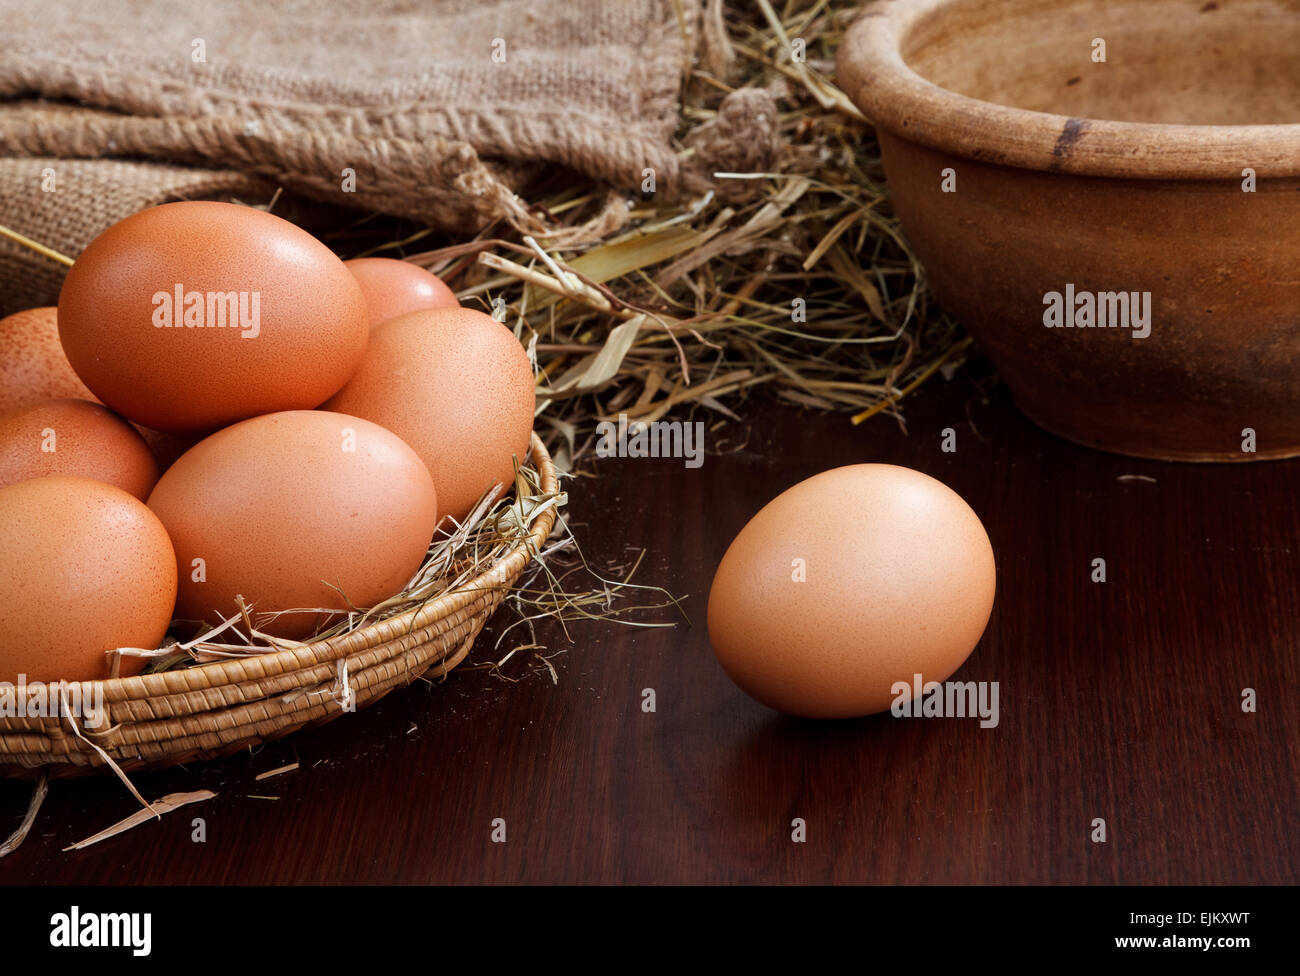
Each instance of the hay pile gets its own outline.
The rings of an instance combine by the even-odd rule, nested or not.
[[[884,191],[878,150],[870,126],[830,80],[836,50],[857,6],[840,0],[790,0],[778,9],[768,0],[752,4],[708,4],[700,56],[689,71],[677,141],[683,158],[702,152],[734,163],[711,190],[675,206],[662,205],[649,190],[636,198],[561,177],[524,195],[545,232],[527,236],[503,224],[488,229],[474,241],[425,250],[435,234],[420,230],[353,252],[407,258],[443,276],[466,302],[495,311],[533,352],[539,367],[539,430],[565,470],[592,450],[596,422],[624,415],[631,421],[691,416],[700,410],[734,420],[750,391],[761,390],[801,407],[846,411],[854,424],[881,413],[901,419],[901,401],[942,367],[955,367],[968,346],[956,324],[929,301],[919,267],[902,239]],[[727,142],[741,112],[769,122],[770,142],[756,145]]]

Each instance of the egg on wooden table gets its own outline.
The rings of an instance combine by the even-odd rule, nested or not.
[[[276,636],[301,640],[335,619],[333,612],[368,608],[400,593],[423,562],[438,522],[437,501],[432,477],[415,452],[396,435],[366,420],[324,411],[290,411],[249,419],[210,435],[181,457],[160,479],[148,502],[173,539],[179,570],[178,619],[216,623],[237,613],[237,596],[252,607],[259,629]]]
[[[369,313],[372,327],[401,315],[416,311],[441,307],[460,308],[460,303],[451,289],[434,274],[410,262],[386,258],[358,258],[343,262],[361,286]]]
[[[167,633],[176,597],[177,569],[173,546],[161,522],[143,503],[117,487],[81,478],[53,475],[0,488],[0,681],[17,683],[17,675],[26,675],[27,681],[92,680],[111,677],[107,652],[117,648],[157,649]],[[147,662],[141,657],[123,657],[118,671],[122,675],[138,674]]]
[[[370,346],[356,374],[324,409],[362,417],[391,430],[413,447],[432,473],[442,512],[462,520],[488,491],[498,484],[513,485],[515,457],[522,463],[529,449],[536,403],[534,373],[524,348],[509,329],[481,311],[464,308],[443,308],[408,314],[382,324],[372,332]]]
[[[97,399],[135,423],[163,432],[205,432],[264,413],[317,407],[344,385],[362,359],[369,333],[369,318],[361,288],[352,274],[326,246],[295,225],[258,209],[216,202],[180,202],[146,209],[108,228],[81,253],[65,279],[58,303],[59,332],[68,361]]]
[[[82,477],[117,486],[142,501],[148,498],[161,472],[153,452],[132,426],[100,404],[78,399],[44,400],[0,416],[0,487],[47,475],[59,474]]]
[[[726,672],[744,692],[776,710],[807,718],[848,718],[886,711],[897,700],[910,700],[914,684],[945,680],[965,661],[981,637],[993,606],[996,574],[993,551],[981,521],[962,498],[940,481],[912,469],[886,464],[860,464],[828,470],[793,486],[762,508],[734,539],[716,571],[708,601],[708,629],[714,652]]]
[[[54,398],[95,399],[69,364],[59,338],[56,308],[51,306],[26,310],[0,319],[0,414],[43,400]]]

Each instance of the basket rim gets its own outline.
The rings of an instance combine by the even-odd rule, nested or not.
[[[46,684],[80,688],[82,695],[100,685],[105,703],[144,699],[215,688],[336,661],[392,640],[395,634],[412,633],[431,622],[460,609],[477,591],[501,588],[502,567],[514,561],[530,562],[549,538],[558,515],[557,507],[551,506],[536,519],[529,534],[471,580],[398,615],[373,622],[350,633],[307,643],[303,646],[158,673],[83,681],[54,681]],[[538,471],[543,494],[558,493],[558,476],[552,458],[535,430],[531,434],[529,455]],[[250,674],[250,666],[259,674]]]

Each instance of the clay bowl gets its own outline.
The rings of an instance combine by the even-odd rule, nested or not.
[[[1005,379],[1021,409],[1040,426],[1077,442],[1132,455],[1176,460],[1237,461],[1300,455],[1300,0],[884,0],[866,8],[838,52],[837,81],[877,128],[893,202],[937,299],[968,328]],[[1150,293],[1149,335],[1121,304],[1118,293]],[[1105,42],[1105,61],[1094,60],[1097,38]]]

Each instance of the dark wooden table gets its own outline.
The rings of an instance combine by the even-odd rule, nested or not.
[[[1041,432],[1017,414],[1001,386],[983,398],[971,382],[938,380],[908,406],[909,435],[883,417],[854,429],[845,418],[752,403],[748,446],[691,470],[674,460],[603,461],[600,478],[573,483],[571,511],[592,564],[623,564],[643,546],[649,551],[639,578],[683,596],[693,623],[668,630],[636,630],[602,622],[573,627],[571,645],[553,625],[538,632],[555,649],[559,683],[525,669],[518,684],[466,670],[437,687],[419,683],[352,717],[228,761],[136,777],[146,796],[210,787],[220,796],[77,854],[59,850],[132,812],[135,802],[112,778],[56,783],[27,845],[0,863],[0,881],[29,883],[510,882],[1294,882],[1300,879],[1300,463],[1173,465],[1122,458],[1076,447]],[[826,468],[861,461],[888,461],[920,468],[952,485],[984,519],[998,557],[999,591],[989,628],[959,677],[1000,682],[1001,722],[994,730],[963,719],[808,722],[782,718],[746,698],[729,682],[710,652],[703,616],[712,572],[731,538],[758,508],[785,487]],[[0,783],[0,837],[10,832],[27,806],[28,786]],[[256,783],[255,775],[297,759],[298,771]],[[940,453],[941,429],[957,429],[957,454]],[[191,817],[206,819],[207,842],[191,842]],[[791,843],[792,819],[807,821],[807,843]],[[1107,559],[1108,582],[1090,581],[1095,557]],[[1094,818],[1106,820],[1107,843],[1090,841]],[[506,844],[490,840],[495,817],[506,822]],[[1245,688],[1256,690],[1258,712],[1242,712]],[[640,709],[646,688],[656,691],[657,711]]]

